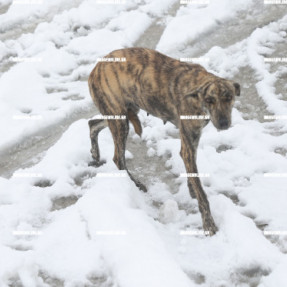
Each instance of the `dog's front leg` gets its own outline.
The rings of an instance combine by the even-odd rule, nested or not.
[[[198,172],[196,162],[196,152],[200,136],[200,129],[195,129],[188,125],[182,124],[180,129],[181,139],[181,149],[180,154],[184,162],[186,169],[187,174],[194,174],[198,175]],[[198,201],[199,209],[200,210],[204,229],[206,231],[211,235],[215,234],[218,229],[217,229],[210,211],[209,203],[205,193],[201,185],[199,177],[187,176],[188,185],[191,196],[195,195]]]

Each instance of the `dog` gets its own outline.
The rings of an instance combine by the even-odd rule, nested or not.
[[[90,75],[88,80],[90,95],[102,115],[111,116],[123,116],[124,119],[94,119],[89,121],[91,144],[91,152],[93,159],[90,165],[99,166],[104,163],[100,159],[100,154],[98,144],[98,133],[108,125],[111,132],[115,147],[113,160],[119,170],[126,170],[130,177],[141,190],[147,191],[146,187],[131,174],[126,167],[125,156],[126,141],[129,130],[129,120],[133,125],[135,131],[140,137],[142,132],[141,124],[137,115],[140,109],[144,110],[149,114],[174,124],[180,131],[181,146],[180,155],[184,162],[187,174],[198,174],[196,162],[197,149],[202,130],[210,120],[218,130],[224,130],[229,128],[231,124],[231,112],[235,101],[235,97],[240,95],[240,85],[236,82],[218,77],[208,71],[198,64],[182,62],[150,49],[144,48],[127,48],[113,51],[95,66]],[[217,232],[217,228],[212,217],[208,200],[198,176],[187,177],[188,186],[191,197],[197,198],[204,229],[210,236]],[[181,119],[190,117],[198,119]]]

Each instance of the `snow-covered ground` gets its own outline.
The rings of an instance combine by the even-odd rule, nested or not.
[[[177,0],[144,0],[105,4],[95,0],[17,0],[0,0],[0,216],[0,287],[82,286],[117,287],[166,286],[239,287],[287,287],[287,281],[287,80],[287,5],[265,4],[260,0],[210,0],[209,4],[193,4],[183,5]],[[141,111],[139,116],[144,128],[141,140],[131,128],[128,141],[127,162],[131,172],[148,186],[147,194],[140,192],[125,173],[120,174],[112,160],[114,147],[109,129],[103,130],[99,138],[100,150],[107,163],[98,168],[87,166],[91,159],[88,120],[98,113],[89,96],[87,78],[98,58],[113,50],[132,46],[143,46],[156,49],[175,58],[199,58],[198,62],[217,75],[235,80],[241,84],[242,92],[233,111],[233,124],[229,130],[218,132],[210,123],[204,130],[199,147],[197,160],[199,172],[211,174],[202,180],[219,233],[212,237],[201,236],[202,224],[196,200],[190,198],[185,178],[179,176],[185,169],[179,154],[180,142],[177,129],[170,123],[163,125],[162,121]],[[280,62],[272,62],[269,58],[282,58]],[[267,120],[265,116],[277,116],[276,120]]]

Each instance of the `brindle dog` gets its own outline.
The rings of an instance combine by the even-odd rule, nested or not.
[[[236,96],[240,96],[240,85],[229,80],[218,77],[208,72],[201,65],[182,62],[164,55],[156,51],[144,48],[127,48],[111,52],[104,58],[125,58],[127,61],[105,62],[99,62],[89,76],[89,87],[91,96],[102,115],[125,115],[127,119],[95,120],[89,120],[91,142],[92,144],[91,152],[94,160],[92,164],[98,167],[101,163],[98,142],[98,132],[108,125],[112,134],[115,147],[113,159],[119,170],[126,170],[131,178],[141,190],[146,191],[146,187],[131,175],[127,169],[125,159],[126,142],[129,129],[129,120],[133,125],[136,133],[140,136],[143,130],[137,114],[141,108],[154,116],[161,118],[164,122],[169,121],[180,129],[181,147],[180,154],[184,162],[187,173],[198,173],[196,162],[196,153],[202,129],[210,120],[195,120],[181,119],[181,116],[201,116],[208,115],[215,127],[219,130],[224,130],[229,128],[231,124],[231,112]],[[188,186],[191,196],[197,198],[202,218],[204,230],[211,235],[215,234],[217,229],[211,214],[208,200],[198,177],[188,177]]]

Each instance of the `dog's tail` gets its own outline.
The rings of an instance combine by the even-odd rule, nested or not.
[[[135,131],[140,137],[142,133],[142,127],[139,119],[137,115],[133,110],[129,109],[128,108],[128,113],[127,115],[129,120],[130,120],[133,125]]]

